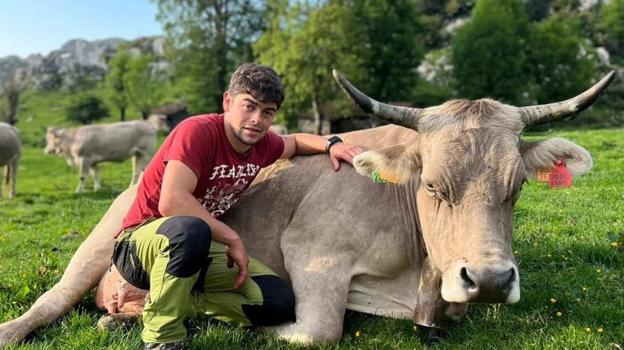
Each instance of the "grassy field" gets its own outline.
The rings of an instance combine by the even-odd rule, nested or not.
[[[554,190],[536,182],[527,184],[516,208],[514,249],[519,262],[522,293],[521,301],[514,305],[472,305],[465,319],[451,328],[441,342],[432,348],[491,349],[579,349],[622,349],[624,343],[624,129],[553,132],[531,135],[532,139],[556,136],[566,137],[587,148],[593,154],[595,165],[590,174],[577,178],[571,189]],[[44,155],[39,145],[40,129],[23,121],[27,140],[21,163],[16,200],[0,200],[0,323],[24,313],[36,299],[59,279],[73,252],[99,219],[113,199],[128,185],[131,169],[129,162],[102,166],[103,191],[92,193],[90,181],[87,193],[73,194],[77,181],[77,170],[68,167],[61,158]],[[127,331],[99,334],[95,324],[102,313],[94,307],[93,295],[88,295],[72,312],[50,326],[40,329],[14,349],[137,349],[141,347],[138,325]],[[381,318],[350,312],[346,316],[343,337],[339,344],[319,347],[325,349],[416,349],[425,348],[411,322]],[[248,330],[232,328],[209,320],[199,320],[191,324],[194,334],[191,344],[193,349],[291,349],[300,348]]]

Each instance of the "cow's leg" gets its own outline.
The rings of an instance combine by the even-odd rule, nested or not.
[[[16,156],[7,166],[7,178],[10,183],[9,193],[8,197],[12,199],[15,195],[16,191],[16,181],[19,162],[20,157]]]
[[[333,254],[320,253],[317,255],[293,249],[285,253],[285,260],[287,269],[291,278],[296,299],[296,322],[274,327],[267,327],[265,330],[291,342],[314,344],[338,341],[342,335],[343,323],[345,312],[349,285],[352,277],[350,270],[352,263],[349,259],[341,257],[339,253]]]
[[[93,163],[89,169],[89,170],[94,182],[94,191],[97,192],[101,187],[100,171],[97,163]]]
[[[3,195],[3,189],[5,181],[5,178],[8,182],[8,173],[9,171],[8,166],[7,164],[6,169],[1,169],[4,167],[0,166],[0,170],[4,170],[4,172],[0,172],[0,174],[4,174],[7,176],[5,177],[0,179],[1,180],[0,185],[0,199],[2,199]]]
[[[75,191],[76,193],[80,193],[84,191],[84,187],[86,179],[88,175],[89,167],[90,169],[91,164],[90,160],[85,157],[81,157],[78,162],[79,166],[79,184]]]
[[[138,153],[133,156],[132,161],[132,165],[133,169],[131,181],[130,186],[137,183],[141,174],[145,169],[149,163],[151,157],[146,155],[142,153]]]
[[[132,202],[136,193],[136,186],[125,191],[116,199],[90,234],[80,246],[70,261],[60,281],[51,289],[40,297],[28,311],[18,318],[0,325],[0,349],[11,343],[20,341],[33,330],[41,326],[49,324],[65,313],[81,299],[83,295],[97,284],[110,264],[110,260],[114,243],[113,234],[121,229],[121,222]]]
[[[413,319],[414,323],[425,328],[427,332],[426,341],[430,341],[439,337],[439,330],[448,327],[450,321],[457,321],[465,315],[467,308],[467,304],[449,303],[444,301],[441,295],[442,274],[432,265],[428,257],[423,262],[423,264],[417,296],[417,303]]]

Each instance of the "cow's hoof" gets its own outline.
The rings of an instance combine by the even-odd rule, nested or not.
[[[425,345],[433,345],[437,343],[444,337],[445,331],[442,329],[430,327],[422,326],[418,326],[421,332],[420,332],[422,343]]]
[[[120,329],[126,329],[130,328],[135,324],[139,322],[140,318],[140,314],[125,314],[121,313],[119,314],[108,314],[101,317],[98,321],[97,327],[99,331],[114,331]]]

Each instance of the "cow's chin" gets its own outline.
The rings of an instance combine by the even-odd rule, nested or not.
[[[517,267],[512,261],[502,261],[481,265],[478,268],[470,265],[463,260],[454,263],[445,271],[442,277],[441,295],[445,301],[453,303],[503,303],[512,304],[518,302],[520,298],[520,280]]]

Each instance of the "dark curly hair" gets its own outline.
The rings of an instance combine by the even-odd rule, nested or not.
[[[261,102],[266,103],[272,102],[276,103],[278,110],[284,101],[285,95],[283,87],[277,74],[272,68],[254,63],[246,63],[239,66],[232,75],[229,84],[228,90],[232,96],[241,93],[248,93]]]

